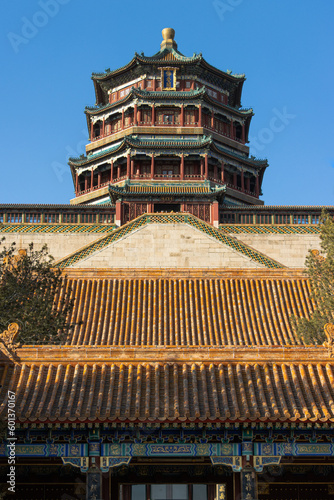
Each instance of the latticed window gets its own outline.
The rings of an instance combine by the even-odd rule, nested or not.
[[[310,218],[308,214],[296,214],[298,215],[294,215],[294,224],[309,224],[310,222]]]
[[[88,213],[84,213],[82,214],[81,215],[81,221],[84,223],[96,223],[96,214]]]
[[[235,222],[235,214],[233,213],[223,213],[222,218],[222,222],[225,224],[234,224]]]
[[[7,221],[10,223],[21,223],[22,221],[22,213],[10,213],[8,214],[7,215]]]
[[[29,213],[25,215],[25,222],[30,223],[40,223],[41,221],[41,215],[39,212],[38,214],[34,213]]]
[[[251,214],[238,214],[239,223],[242,224],[249,224],[253,223],[253,215]]]
[[[113,223],[114,221],[114,215],[109,213],[103,213],[99,215],[99,222],[102,223]]]
[[[290,222],[290,215],[288,214],[276,214],[274,220],[275,220],[275,224],[289,224]]]
[[[270,224],[271,222],[271,214],[258,214],[257,217],[257,224]]]
[[[70,213],[64,213],[62,218],[64,223],[77,223],[78,216],[76,215],[78,214]]]
[[[46,223],[58,223],[59,221],[59,214],[53,213],[48,213],[44,215],[44,219]]]

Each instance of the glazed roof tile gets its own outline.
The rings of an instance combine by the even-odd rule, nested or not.
[[[220,186],[220,188],[211,188],[209,182],[179,184],[175,182],[169,182],[161,181],[153,183],[144,183],[142,182],[137,184],[127,181],[124,186],[110,185],[110,191],[121,194],[165,194],[163,195],[172,194],[211,194],[221,190],[225,191],[225,186]]]
[[[85,113],[94,115],[94,114],[102,112],[108,109],[117,108],[126,102],[130,101],[134,98],[138,98],[145,99],[149,101],[156,100],[166,100],[170,99],[183,101],[201,98],[210,103],[216,106],[218,102],[220,107],[225,108],[242,115],[253,116],[253,108],[240,108],[231,106],[228,104],[219,102],[213,98],[208,94],[205,85],[200,88],[183,91],[150,91],[132,87],[130,92],[123,98],[113,103],[99,104],[92,106],[85,106]]]
[[[326,363],[310,364],[294,363],[290,364],[214,363],[151,363],[114,363],[39,365],[11,365],[4,377],[4,368],[0,368],[0,378],[5,379],[0,394],[0,415],[7,415],[7,396],[9,390],[16,391],[16,415],[20,422],[108,421],[157,422],[179,421],[186,422],[234,421],[273,422],[334,422],[334,366]]]
[[[110,233],[114,230],[116,226],[109,224],[42,224],[38,223],[26,224],[21,223],[17,224],[13,223],[4,224],[0,224],[0,232],[3,233]]]
[[[289,320],[291,315],[307,317],[313,312],[309,283],[305,277],[255,277],[253,271],[253,277],[224,277],[196,278],[120,277],[80,278],[69,275],[66,282],[75,300],[71,321],[78,324],[67,344],[74,346],[176,346],[180,347],[265,346],[280,346],[301,345],[300,340],[295,335]]]
[[[219,227],[222,232],[228,234],[319,234],[320,230],[319,226],[315,225],[256,225],[251,224],[247,225],[229,224],[223,224],[219,226]]]

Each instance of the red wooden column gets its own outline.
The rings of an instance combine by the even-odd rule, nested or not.
[[[78,172],[76,172],[76,182],[75,193],[77,197],[78,194]]]
[[[233,175],[233,183],[234,187],[237,187],[237,175],[236,171]]]
[[[151,125],[154,126],[155,124],[155,106],[156,105],[152,104],[151,113]]]
[[[245,143],[245,124],[243,124],[242,127],[242,142]]]
[[[244,172],[242,169],[241,174],[241,189],[243,192],[245,188],[244,183]]]
[[[202,179],[204,175],[204,158],[201,157],[200,162],[200,173]]]
[[[121,175],[121,166],[119,163],[117,166],[117,178],[119,179]]]
[[[90,189],[93,190],[93,182],[94,172],[92,168],[91,173],[91,185]]]
[[[154,154],[152,154],[151,161],[151,179],[153,179],[154,178],[154,174],[155,162]]]
[[[110,179],[110,183],[113,183],[113,177],[114,163],[112,159],[111,161],[111,168]]]
[[[156,78],[153,78],[152,87],[154,92],[155,90],[156,92]]]
[[[224,161],[222,161],[221,166],[221,182],[225,182],[224,173]]]
[[[211,222],[213,226],[218,228],[219,226],[219,204],[217,200],[214,200],[211,206]]]
[[[181,108],[180,124],[183,128],[184,124],[184,106],[182,103]]]
[[[124,129],[125,121],[125,115],[124,117],[125,113],[123,108],[122,113],[122,115],[121,128]]]
[[[91,122],[91,134],[90,132],[91,137],[91,141],[93,141],[94,127],[94,125],[92,121]]]
[[[214,112],[212,109],[211,116],[211,128],[214,129]]]
[[[130,172],[131,158],[129,153],[127,156],[127,177],[130,178],[131,174]]]
[[[84,188],[86,192],[88,189],[88,177],[89,176],[85,175],[85,187]]]
[[[250,191],[250,177],[246,177],[246,189],[249,193]]]
[[[180,172],[180,179],[183,180],[184,180],[184,154],[181,155]]]
[[[230,136],[233,140],[234,138],[234,132],[233,119],[231,119],[230,126]]]
[[[98,189],[101,185],[101,174],[99,171],[98,176]]]
[[[205,179],[208,179],[208,155],[206,152],[205,157],[205,170],[204,175]]]
[[[105,118],[103,118],[102,127],[102,135],[104,138],[105,134]]]
[[[149,213],[153,213],[154,206],[153,206],[154,204],[152,202],[148,202],[147,205],[147,212]]]
[[[199,127],[202,127],[202,106],[200,103],[199,108],[198,124]]]
[[[115,219],[116,226],[121,226],[122,221],[121,218],[122,205],[121,200],[116,200],[116,221]]]
[[[137,104],[134,104],[134,125],[137,125],[138,124],[137,109]]]
[[[260,194],[259,181],[259,177],[257,174],[256,178],[255,193],[256,197],[258,198]]]
[[[130,173],[130,177],[133,178],[134,174],[134,161],[135,160],[131,159],[131,164]]]

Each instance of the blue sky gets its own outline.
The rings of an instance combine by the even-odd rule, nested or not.
[[[2,139],[0,203],[68,203],[73,196],[73,186],[67,163],[67,157],[83,154],[87,133],[84,106],[96,104],[91,73],[117,68],[129,62],[135,51],[151,55],[158,51],[162,40],[161,31],[164,27],[174,27],[179,50],[186,55],[201,52],[209,63],[221,69],[246,74],[242,103],[243,107],[252,107],[255,113],[251,128],[251,153],[260,158],[268,158],[269,164],[263,186],[265,204],[273,205],[331,205],[334,198],[334,94],[333,89],[334,3],[327,0],[314,1],[270,0],[213,0],[123,1],[101,0],[94,2],[83,0],[3,0],[0,22],[2,52],[1,57]]]

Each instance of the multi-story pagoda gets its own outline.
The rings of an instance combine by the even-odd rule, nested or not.
[[[258,198],[266,163],[249,158],[246,143],[252,112],[239,110],[243,77],[217,71],[198,56],[187,58],[177,51],[173,30],[165,30],[161,51],[153,57],[136,56],[126,67],[94,77],[98,107],[86,111],[91,138],[86,157],[70,161],[77,193],[71,205],[0,204],[0,241],[4,234],[7,246],[16,242],[18,250],[27,249],[32,241],[36,250],[47,244],[56,268],[62,269],[66,295],[74,299],[70,320],[76,325],[62,345],[16,345],[18,327],[12,324],[0,334],[0,419],[15,419],[14,431],[9,420],[7,433],[0,433],[0,485],[15,481],[15,500],[314,500],[334,500],[334,325],[326,327],[327,344],[306,346],[296,335],[290,321],[291,316],[310,317],[314,306],[310,285],[303,268],[309,249],[319,251],[321,206],[263,206]],[[15,447],[15,474],[9,468]],[[54,298],[58,308],[62,292]],[[334,207],[325,208],[334,218]]]
[[[167,28],[162,31],[163,37],[160,51],[150,58],[136,53],[131,62],[119,69],[93,75],[96,97],[96,106],[85,109],[90,138],[86,156],[70,160],[75,187],[76,197],[72,200],[73,204],[93,203],[100,204],[111,203],[116,206],[116,224],[120,225],[146,212],[188,212],[218,227],[219,221],[219,209],[224,205],[255,205],[264,204],[259,199],[263,175],[268,162],[249,157],[248,136],[253,110],[241,108],[241,94],[245,77],[216,69],[205,61],[201,54],[186,57],[177,50],[173,29]]]

